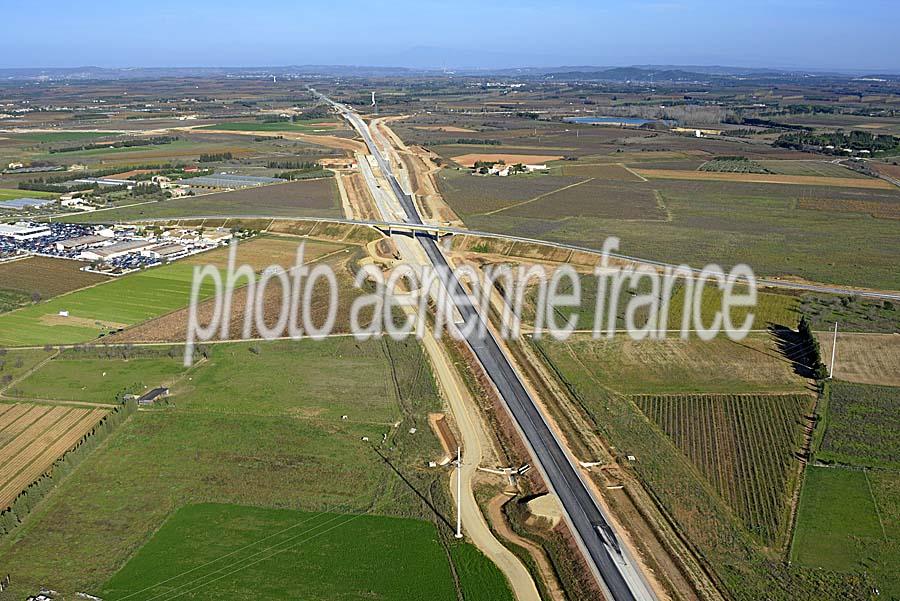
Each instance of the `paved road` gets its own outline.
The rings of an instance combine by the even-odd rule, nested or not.
[[[529,447],[536,464],[550,487],[560,499],[568,521],[585,556],[610,598],[617,601],[654,600],[654,596],[639,572],[638,566],[619,545],[608,518],[596,502],[570,457],[554,434],[493,335],[485,328],[472,327],[466,340],[496,387]],[[413,233],[434,266],[443,274],[444,284],[451,296],[464,324],[472,324],[482,319],[470,298],[452,272],[436,241],[427,233]],[[372,140],[367,126],[357,114],[337,103],[332,103],[351,123],[363,138],[411,223],[423,224],[412,198],[404,192],[392,172],[388,163]]]

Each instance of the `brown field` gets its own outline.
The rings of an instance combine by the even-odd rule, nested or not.
[[[274,264],[289,268],[294,265],[297,248],[300,243],[305,242],[305,249],[304,254],[305,262],[311,262],[327,254],[340,250],[345,247],[340,244],[294,238],[260,237],[239,244],[237,256],[237,265],[249,264],[257,273]],[[229,247],[222,247],[215,250],[185,258],[183,263],[200,265],[213,264],[223,269],[227,266]]]
[[[452,157],[453,161],[465,167],[473,167],[476,161],[503,161],[507,164],[514,164],[518,163],[529,164],[543,164],[547,162],[562,159],[561,155],[514,154],[489,153],[472,153]]]
[[[19,403],[14,405],[0,405],[0,508],[6,509],[22,491],[50,468],[55,461],[77,444],[79,440],[93,428],[106,413],[106,409],[87,409],[57,406],[35,405]]]
[[[332,178],[320,178],[294,181],[224,192],[219,192],[169,200],[165,202],[111,210],[103,216],[117,220],[139,221],[144,218],[189,218],[193,216],[224,215],[264,215],[293,217],[314,216],[318,217],[341,216],[337,187]],[[90,215],[79,216],[78,221],[90,221]]]
[[[892,203],[874,202],[862,200],[809,198],[800,198],[798,202],[798,208],[812,210],[832,212],[860,213],[869,215],[875,218],[888,219],[900,219],[900,203]]]
[[[895,178],[900,179],[900,165],[891,164],[883,163],[874,163],[869,163],[875,170],[881,174],[891,177]]]
[[[655,178],[685,180],[738,182],[839,187],[873,189],[891,189],[895,188],[889,183],[879,179],[870,179],[812,176],[778,175],[743,173],[730,173],[699,171],[653,169],[633,169],[636,173],[647,178]]]
[[[435,126],[414,126],[414,129],[423,130],[443,132],[460,133],[472,133],[478,131],[476,130],[462,127],[445,125],[437,125]]]
[[[289,131],[280,132],[262,131],[240,131],[208,129],[202,132],[206,134],[239,135],[257,137],[272,137],[279,136],[285,139],[302,141],[312,144],[345,151],[354,152],[366,152],[367,150],[363,142],[356,140],[329,135],[318,135]]]
[[[595,164],[579,164],[565,165],[562,169],[562,174],[568,176],[580,176],[608,180],[635,181],[643,181],[639,177],[620,164],[599,163]]]
[[[46,299],[91,285],[107,281],[108,277],[97,274],[79,271],[86,264],[81,262],[43,257],[31,257],[0,264],[0,288],[20,291],[27,294],[36,292]]]
[[[624,186],[617,186],[612,183],[598,180],[590,180],[585,182],[502,210],[503,214],[512,216],[541,219],[562,219],[570,216],[635,220],[646,220],[661,221],[665,219],[665,212],[658,202],[657,197],[653,190]]]
[[[838,337],[834,376],[837,379],[856,383],[895,386],[900,386],[900,334],[839,333]],[[827,365],[830,364],[833,338],[831,333],[821,333],[816,335],[820,343],[822,356]]]

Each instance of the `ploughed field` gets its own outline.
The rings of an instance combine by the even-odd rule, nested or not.
[[[92,409],[22,403],[0,404],[0,509],[5,510],[24,489],[50,469],[54,462],[76,445],[106,414],[108,410],[100,408]]]

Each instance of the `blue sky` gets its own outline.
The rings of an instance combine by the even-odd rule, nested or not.
[[[489,0],[364,2],[356,0],[310,3],[286,0],[242,1],[214,0],[131,2],[49,0],[12,7],[11,0],[1,0],[5,4],[0,39],[0,67],[131,66],[255,66],[301,64],[340,64],[433,67],[669,64],[900,71],[900,50],[895,29],[900,22],[900,3],[895,0],[758,0],[754,1],[658,0],[575,2]]]

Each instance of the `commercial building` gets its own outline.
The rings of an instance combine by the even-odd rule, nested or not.
[[[85,249],[89,247],[110,242],[110,238],[98,235],[86,235],[57,242],[55,246],[58,251],[72,251]]]
[[[31,240],[51,235],[51,230],[49,226],[34,224],[23,222],[18,222],[12,225],[6,224],[0,224],[0,237],[7,237],[19,241]]]
[[[188,249],[180,244],[171,243],[167,243],[140,251],[141,256],[170,261],[179,258],[188,254]]]
[[[138,253],[157,244],[156,242],[147,240],[128,240],[106,246],[85,250],[80,255],[81,258],[91,261],[99,260],[106,261],[119,257],[134,253]]]

